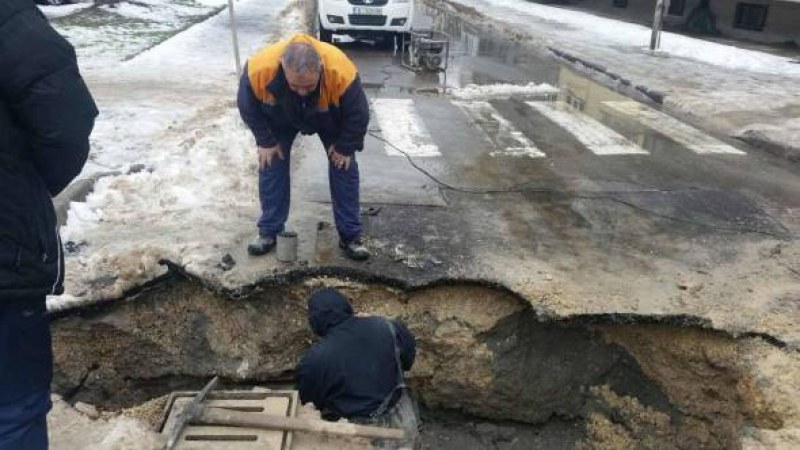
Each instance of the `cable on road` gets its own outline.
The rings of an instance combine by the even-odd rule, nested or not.
[[[611,201],[659,218],[687,224],[700,226],[720,231],[735,233],[750,233],[764,235],[780,239],[798,239],[798,236],[793,236],[781,223],[773,223],[783,231],[779,233],[747,227],[728,227],[674,216],[649,209],[632,202],[613,196],[614,191],[585,191],[540,187],[535,188],[518,185],[506,188],[477,188],[457,186],[448,183],[441,180],[417,163],[410,154],[393,143],[379,135],[377,130],[368,130],[368,135],[384,143],[405,156],[411,166],[443,189],[466,194],[477,195],[494,195],[526,193],[560,195],[574,199]],[[620,191],[615,193],[637,193],[656,192],[661,193],[695,191],[701,191],[701,188],[692,187],[672,190],[666,189],[647,189],[635,191]]]

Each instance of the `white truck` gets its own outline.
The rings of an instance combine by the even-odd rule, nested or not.
[[[375,39],[390,39],[395,36],[409,31],[413,22],[414,6],[414,0],[318,0],[319,24],[319,30],[320,40],[331,43],[333,34],[344,34],[356,39]]]

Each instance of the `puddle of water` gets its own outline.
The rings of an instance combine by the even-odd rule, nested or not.
[[[447,34],[451,40],[451,59],[448,77],[448,86],[457,88],[472,84],[513,83],[527,83],[531,81],[552,83],[557,80],[559,64],[545,53],[523,47],[520,43],[511,41],[507,37],[489,33],[459,17],[437,7],[425,4],[418,4],[415,27],[420,28],[430,28]]]
[[[677,150],[682,152],[744,154],[736,149],[671,117],[662,115],[656,105],[639,106],[639,102],[627,95],[601,83],[557,60],[548,52],[540,51],[498,34],[490,33],[438,7],[424,4],[418,6],[417,22],[419,27],[429,27],[447,34],[451,37],[452,57],[447,82],[449,87],[462,87],[469,84],[482,85],[500,83],[523,84],[532,82],[553,84],[563,90],[556,100],[577,116],[584,114],[600,124],[594,124],[597,129],[608,128],[610,134],[626,138],[631,142],[623,142],[623,146],[642,148],[641,154]],[[631,114],[621,114],[618,108],[609,108],[611,102],[633,105],[638,110]],[[629,86],[621,86],[621,89],[634,89]]]

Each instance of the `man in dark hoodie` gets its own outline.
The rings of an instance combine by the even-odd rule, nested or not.
[[[73,47],[52,29],[32,0],[1,0],[0,5],[0,450],[40,450],[48,447],[46,415],[50,407],[49,391],[52,374],[51,339],[45,301],[46,295],[62,293],[63,257],[51,198],[58,194],[82,169],[89,151],[89,137],[97,112],[94,102],[80,75]]]
[[[415,338],[402,323],[377,316],[355,316],[351,306],[341,293],[333,289],[323,289],[313,294],[309,300],[308,311],[310,326],[319,340],[310,348],[297,367],[298,387],[302,403],[312,402],[328,421],[344,418],[357,423],[406,429],[408,439],[399,443],[383,442],[378,446],[389,448],[414,448],[418,440],[418,421],[415,408],[405,384],[403,372],[411,369],[415,358]]]

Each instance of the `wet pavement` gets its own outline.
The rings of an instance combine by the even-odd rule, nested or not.
[[[800,266],[797,238],[800,233],[800,178],[797,167],[759,151],[710,134],[665,113],[630,90],[610,88],[543,51],[511,41],[432,8],[422,7],[419,17],[452,36],[452,57],[447,77],[447,93],[442,95],[444,74],[416,73],[403,67],[390,46],[359,42],[339,44],[357,63],[372,106],[372,120],[365,150],[358,155],[362,177],[362,203],[381,212],[369,218],[369,243],[376,256],[367,264],[356,264],[340,258],[315,263],[316,222],[331,219],[324,152],[315,137],[296,144],[291,227],[300,232],[300,265],[266,263],[279,274],[310,272],[380,278],[411,287],[433,283],[472,280],[502,285],[525,297],[543,317],[585,316],[588,321],[640,316],[645,321],[691,322],[736,333],[763,333],[796,347],[800,340],[795,324],[800,320],[798,273]],[[456,98],[459,89],[470,84],[493,85],[546,83],[559,88],[558,95],[476,95]],[[224,276],[223,285],[235,287],[255,271],[263,274],[264,260],[250,261]]]

